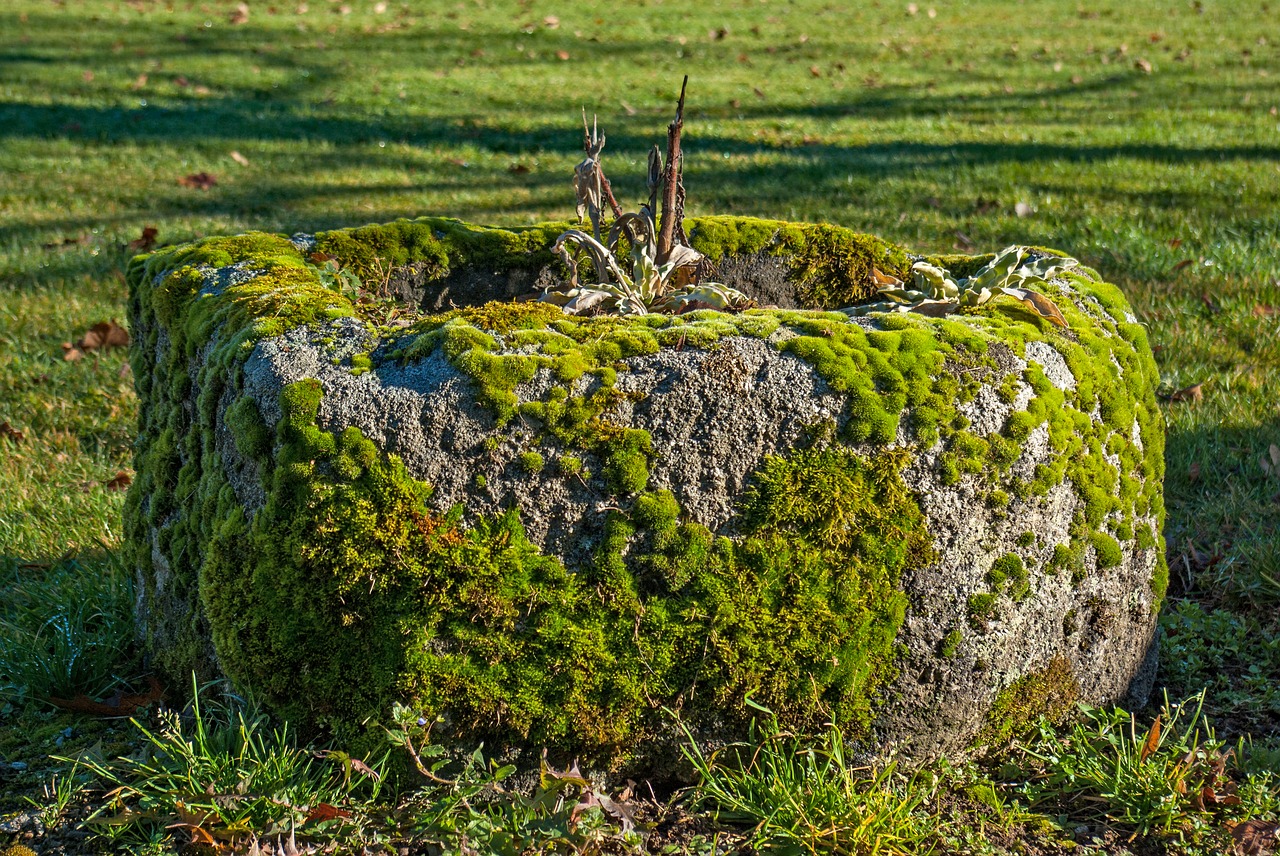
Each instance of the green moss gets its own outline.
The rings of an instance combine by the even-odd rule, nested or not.
[[[1083,569],[1083,552],[1078,546],[1074,547],[1066,544],[1056,544],[1054,548],[1053,554],[1045,569],[1050,575],[1056,575],[1065,570],[1072,572],[1073,578],[1076,572]]]
[[[997,748],[1016,738],[1027,735],[1043,716],[1053,722],[1061,722],[1074,708],[1080,689],[1069,662],[1060,656],[1054,658],[1042,669],[1022,676],[999,693],[985,717],[985,723],[975,742],[976,746]]]
[[[1015,542],[1017,546],[1024,548],[1028,548],[1032,546],[1036,543],[1036,537],[1034,533],[1030,531],[1025,531],[1017,537]]]
[[[701,526],[679,523],[679,508],[670,492],[639,494],[627,519],[615,513],[595,565],[574,575],[527,543],[514,512],[463,528],[458,512],[440,516],[427,509],[430,488],[410,478],[397,458],[374,452],[354,428],[335,436],[315,428],[319,385],[304,380],[285,388],[277,442],[281,450],[267,505],[250,523],[235,511],[214,535],[203,573],[208,614],[225,669],[261,691],[290,718],[348,730],[405,692],[475,735],[518,735],[612,755],[658,724],[660,704],[680,695],[706,715],[722,718],[751,694],[793,722],[816,728],[830,717],[853,732],[868,726],[878,688],[894,675],[894,643],[907,604],[897,585],[903,570],[932,559],[921,512],[898,475],[906,456],[892,452],[869,460],[841,448],[767,459],[742,507],[742,542],[717,539]],[[842,502],[838,519],[822,514],[824,492],[834,490]]]
[[[716,262],[727,254],[742,255],[758,253],[780,257],[788,265],[798,301],[805,306],[821,309],[836,309],[862,302],[876,294],[869,277],[872,267],[903,277],[911,264],[902,249],[875,237],[856,233],[842,227],[824,224],[801,224],[745,218],[689,218],[686,224],[691,246]]]
[[[946,636],[943,641],[940,650],[940,656],[948,659],[955,656],[964,637],[962,631],[957,628],[951,630]]]
[[[1120,545],[1115,538],[1101,532],[1095,532],[1090,537],[1090,542],[1094,548],[1098,567],[1102,569],[1119,566],[1123,560],[1123,555]]]
[[[357,375],[362,374],[372,369],[373,365],[371,357],[367,354],[355,354],[350,359],[352,374]]]
[[[1011,553],[1000,557],[993,564],[986,577],[993,590],[997,593],[1003,591],[1005,583],[1009,582],[1009,596],[1016,601],[1020,601],[1026,597],[1029,592],[1029,574],[1021,558]]]
[[[521,454],[519,457],[520,466],[527,474],[535,474],[541,472],[545,465],[544,457],[539,453],[535,451],[530,451]]]
[[[969,623],[976,630],[985,631],[987,627],[987,622],[996,616],[997,594],[987,592],[982,592],[971,595],[968,599]]]
[[[583,464],[580,458],[568,454],[560,456],[557,463],[559,471],[566,476],[575,476],[583,473]]]

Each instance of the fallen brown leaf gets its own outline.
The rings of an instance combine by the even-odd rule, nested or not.
[[[338,818],[348,819],[353,816],[349,810],[339,808],[327,803],[319,803],[312,808],[305,818],[304,823],[321,822]]]
[[[878,269],[873,267],[869,275],[872,283],[878,287],[891,287],[895,288],[903,285],[903,281],[891,275],[885,274]]]
[[[1280,307],[1259,304],[1254,306],[1251,313],[1254,317],[1263,318],[1276,316],[1280,315]]]
[[[556,52],[557,58],[562,61],[568,61],[570,58],[570,54],[567,50],[561,49]]]
[[[217,178],[209,173],[202,171],[202,172],[190,174],[179,179],[178,184],[185,187],[193,188],[203,190],[207,190],[217,184]]]
[[[1159,748],[1162,730],[1162,720],[1160,715],[1157,715],[1148,732],[1140,751],[1140,763],[1145,761]]]
[[[1249,820],[1238,824],[1231,831],[1238,852],[1244,856],[1271,856],[1280,844],[1280,823],[1272,821]]]
[[[1201,473],[1201,466],[1199,462],[1192,462],[1188,469],[1188,480],[1193,483],[1197,481]]]
[[[94,325],[74,344],[73,348],[77,348],[84,352],[96,350],[103,350],[114,347],[124,347],[128,345],[130,340],[128,331],[113,320],[100,322]],[[64,351],[68,347],[64,343]]]
[[[527,174],[531,171],[529,166],[521,163],[514,163],[509,166],[507,171],[510,173],[522,175]]]
[[[232,150],[230,154],[231,159],[240,165],[246,167],[250,165],[250,160],[237,150]]]
[[[1174,265],[1171,270],[1174,272],[1179,271],[1193,264],[1193,260],[1189,259],[1184,259]]]
[[[141,235],[136,239],[129,242],[128,249],[139,252],[147,252],[155,246],[158,233],[157,227],[147,226],[142,229]]]
[[[116,491],[124,490],[128,488],[132,481],[132,476],[128,471],[121,470],[112,478],[103,484],[107,490]]]
[[[15,443],[19,443],[23,442],[25,436],[23,432],[12,427],[8,421],[4,421],[0,423],[0,438],[7,438],[11,440]]]
[[[1179,247],[1183,242],[1181,238],[1174,238],[1169,241],[1168,244],[1170,248],[1175,249]]]
[[[74,345],[70,342],[64,342],[62,345],[64,361],[76,361],[84,357],[84,351]]]
[[[250,17],[250,9],[248,3],[244,2],[240,2],[232,13],[228,17],[229,23],[233,25],[241,25],[247,23]]]
[[[1280,476],[1280,446],[1274,444],[1270,444],[1268,452],[1260,457],[1259,461],[1261,467],[1266,474],[1270,476]]]
[[[1140,58],[1135,61],[1134,68],[1146,74],[1151,74],[1153,71],[1153,67],[1151,63],[1144,58]]]
[[[140,709],[156,702],[163,701],[166,693],[156,677],[148,677],[149,689],[145,694],[125,694],[120,690],[109,698],[100,702],[81,694],[71,699],[52,697],[46,700],[52,705],[67,710],[101,716],[130,716],[136,714]]]
[[[1055,325],[1064,329],[1068,329],[1069,325],[1058,307],[1052,300],[1037,292],[1028,289],[1014,288],[1005,288],[1004,292],[1014,297],[1028,309],[1035,314],[1048,320]]]
[[[1182,402],[1191,401],[1200,402],[1203,398],[1202,382],[1189,386],[1185,387],[1174,392],[1169,396],[1169,401]]]

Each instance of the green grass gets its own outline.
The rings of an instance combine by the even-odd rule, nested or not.
[[[76,817],[81,774],[49,759],[98,746],[104,760],[147,744],[121,723],[57,713],[40,699],[63,692],[105,695],[138,672],[127,642],[127,582],[111,564],[124,496],[106,485],[130,464],[136,404],[124,354],[117,350],[66,363],[61,349],[97,321],[127,317],[121,267],[144,227],[156,226],[161,243],[245,230],[310,231],[428,213],[512,225],[571,215],[570,167],[580,158],[579,109],[598,114],[609,141],[603,162],[625,207],[644,197],[644,155],[662,137],[682,74],[690,74],[685,143],[689,214],[731,213],[839,223],[926,251],[995,250],[1012,243],[1057,246],[1122,286],[1149,330],[1168,392],[1202,383],[1202,399],[1168,402],[1168,528],[1173,579],[1160,684],[1178,699],[1199,692],[1224,744],[1243,738],[1235,779],[1261,818],[1277,816],[1277,785],[1241,771],[1275,769],[1280,750],[1280,698],[1273,687],[1280,633],[1280,480],[1258,462],[1280,435],[1280,313],[1280,197],[1280,32],[1263,3],[1120,0],[930,3],[839,4],[808,0],[706,4],[386,3],[365,0],[253,3],[247,23],[231,24],[235,1],[9,0],[0,11],[0,402],[0,417],[24,439],[0,438],[0,730],[0,818],[42,800]],[[1027,829],[1017,790],[995,781],[946,786],[914,811],[951,812],[943,847],[995,853]],[[1095,714],[1059,739],[1101,748],[1092,735],[1131,727]],[[181,177],[205,170],[218,180],[207,192],[179,185]],[[1066,799],[1060,824],[1070,836],[1080,808]],[[680,846],[716,848],[713,832]],[[1103,810],[1101,823],[1142,830]],[[532,825],[556,813],[525,814]]]

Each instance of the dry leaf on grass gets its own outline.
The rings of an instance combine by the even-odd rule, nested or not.
[[[190,174],[179,179],[178,184],[182,186],[202,190],[207,190],[211,187],[216,186],[217,182],[216,177],[209,173],[203,171],[196,173]]]
[[[12,427],[8,421],[4,421],[0,423],[0,438],[6,438],[11,440],[15,443],[19,443],[23,442],[25,436],[23,432]]]
[[[107,490],[118,491],[127,489],[132,481],[132,475],[126,471],[122,470],[103,484]]]
[[[1236,852],[1245,856],[1270,856],[1275,853],[1280,843],[1280,824],[1273,821],[1249,820],[1238,824],[1231,830],[1236,846]]]
[[[1162,727],[1162,720],[1160,715],[1158,715],[1152,724],[1140,750],[1140,762],[1144,762],[1159,748],[1161,739]]]
[[[1261,304],[1253,306],[1252,315],[1258,318],[1264,318],[1276,316],[1280,316],[1280,307]]]
[[[75,343],[65,342],[62,345],[64,360],[73,361],[81,359],[86,353],[116,347],[126,347],[130,340],[128,331],[113,319],[106,322],[100,322],[94,325]]]
[[[145,252],[150,250],[155,246],[158,234],[157,228],[152,226],[147,226],[143,228],[139,237],[129,242],[128,249],[139,252]]]
[[[1262,455],[1259,460],[1261,468],[1267,475],[1275,477],[1280,477],[1280,446],[1274,443],[1269,446],[1268,452]]]
[[[303,822],[305,823],[317,823],[338,818],[347,819],[352,818],[352,813],[348,810],[339,808],[327,803],[320,803],[311,808]]]
[[[230,154],[231,159],[242,166],[248,167],[251,161],[237,150],[232,150]]]
[[[1168,395],[1168,400],[1175,402],[1200,402],[1203,398],[1203,381],[1180,389]]]
[[[163,687],[155,677],[148,678],[149,688],[146,693],[136,694],[126,694],[118,690],[114,695],[103,701],[97,701],[83,694],[70,699],[52,697],[46,700],[51,704],[65,710],[101,716],[131,716],[147,706],[165,699],[165,693]]]

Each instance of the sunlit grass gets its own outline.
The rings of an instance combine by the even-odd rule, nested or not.
[[[1237,752],[1259,816],[1276,816],[1279,789],[1258,773],[1276,760],[1277,701],[1271,673],[1280,639],[1280,479],[1259,464],[1280,429],[1280,115],[1280,34],[1263,6],[1145,0],[842,4],[813,1],[683,5],[595,0],[566,4],[253,2],[247,22],[232,24],[237,1],[12,0],[0,8],[0,388],[0,419],[23,438],[0,437],[0,560],[9,700],[0,702],[0,746],[8,758],[40,759],[114,727],[51,713],[32,698],[57,691],[107,692],[132,669],[131,655],[95,658],[81,674],[44,679],[69,661],[49,622],[63,615],[85,651],[93,634],[127,626],[129,610],[118,590],[76,589],[111,580],[100,555],[119,543],[122,494],[106,485],[130,465],[137,407],[122,351],[65,362],[62,347],[97,321],[128,318],[122,268],[144,227],[156,226],[162,244],[250,229],[305,232],[430,213],[510,225],[571,215],[570,167],[580,158],[580,109],[597,114],[608,139],[603,162],[624,205],[643,196],[644,154],[662,136],[682,74],[691,76],[685,140],[689,214],[729,213],[839,223],[927,251],[992,251],[1013,243],[1059,247],[1122,286],[1149,332],[1167,393],[1200,384],[1200,399],[1168,402],[1167,507],[1174,584],[1161,682],[1180,698],[1210,687],[1204,703],[1223,735],[1256,732]],[[915,811],[894,783],[838,765],[819,739],[817,755],[786,757],[823,772],[829,808],[848,820],[855,803],[914,824]],[[0,784],[4,811],[47,788],[53,805],[77,777],[49,778],[46,761]],[[1007,827],[1021,816],[1017,794],[984,782],[967,787]],[[982,853],[981,834],[952,823],[946,839]],[[181,177],[205,170],[218,180],[207,192],[178,185]],[[773,776],[776,799],[819,799]],[[1066,734],[1081,753],[1098,741]],[[1119,734],[1096,714],[1085,725]],[[91,599],[100,615],[70,609]]]

